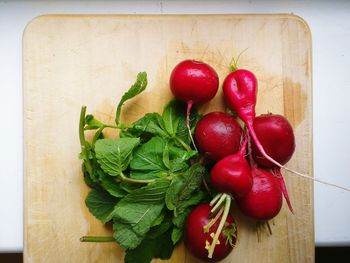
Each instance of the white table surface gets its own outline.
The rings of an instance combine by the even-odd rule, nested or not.
[[[21,43],[23,30],[28,22],[37,15],[62,13],[81,14],[87,13],[94,14],[129,14],[206,13],[294,13],[304,18],[311,28],[313,45],[313,92],[314,144],[314,171],[315,177],[350,188],[350,135],[350,31],[350,1],[200,1],[61,1],[0,1],[0,106],[1,118],[0,139],[0,252],[20,252],[23,247],[23,161],[22,86]],[[350,193],[315,183],[315,240],[317,245],[350,245]]]

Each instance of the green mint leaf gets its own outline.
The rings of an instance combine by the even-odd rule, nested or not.
[[[144,237],[144,235],[140,236],[134,232],[129,224],[125,224],[121,223],[116,220],[114,220],[113,229],[113,236],[114,238],[121,247],[125,249],[133,249],[137,247],[142,241]]]
[[[184,212],[180,214],[174,217],[173,217],[172,221],[174,225],[178,228],[182,229],[184,226],[185,222],[187,218],[187,217],[191,211],[191,208],[187,208],[183,211]]]
[[[145,72],[140,72],[139,74],[138,72],[137,78],[135,82],[130,88],[127,92],[125,92],[120,101],[117,107],[116,116],[116,120],[115,118],[116,124],[118,124],[120,123],[120,119],[121,109],[124,103],[128,100],[134,97],[144,91],[147,85],[147,73]]]
[[[154,227],[159,225],[164,221],[165,215],[166,214],[164,208],[161,213],[159,215],[153,222],[151,227],[153,228]]]
[[[86,127],[85,125],[84,129],[87,130],[97,129],[105,126],[106,125],[101,122],[102,121],[97,120],[94,116],[89,114],[90,115],[86,115],[85,120]]]
[[[119,140],[107,139],[101,139],[96,142],[95,147],[96,157],[103,171],[113,176],[120,175],[128,166],[132,157],[132,152],[135,147],[139,144],[140,140],[137,138],[120,138]]]
[[[202,180],[202,176],[205,172],[205,168],[201,165],[197,163],[192,166],[183,174],[181,174],[174,178],[166,193],[165,201],[166,205],[169,210],[174,210],[184,202],[191,198],[192,194],[199,189]]]
[[[113,215],[114,208],[118,200],[118,199],[108,194],[108,193],[95,190],[91,190],[88,195],[85,201],[86,205],[91,213],[98,219],[102,221],[102,223],[106,223],[112,219]]]
[[[176,245],[181,239],[183,235],[183,228],[174,227],[172,232],[171,234],[171,238],[174,245]]]
[[[168,176],[168,172],[164,171],[152,170],[131,170],[129,176],[131,177],[129,178],[140,179],[153,179],[160,178]]]
[[[153,239],[157,238],[163,234],[170,229],[173,225],[171,221],[169,220],[165,220],[163,223],[151,228],[149,232],[147,234],[147,238],[149,239]]]
[[[114,178],[107,174],[103,173],[100,177],[100,183],[105,190],[110,194],[118,198],[122,198],[128,193],[121,187],[120,183],[116,182]]]
[[[142,187],[142,185],[130,183],[128,182],[123,181],[125,182],[121,182],[120,185],[123,190],[128,193],[130,193],[135,190]]]
[[[168,259],[171,257],[174,247],[171,238],[171,232],[170,230],[155,239],[151,239],[145,238],[142,242],[138,247],[134,249],[130,249],[126,251],[126,254],[124,259],[125,263],[150,263],[153,258]]]
[[[122,131],[120,132],[120,136],[121,138],[126,137],[147,137],[154,136],[167,137],[168,135],[164,129],[164,126],[163,121],[161,117],[158,113],[147,113],[146,115],[132,124],[132,128],[128,128],[126,131]]]
[[[204,200],[207,196],[206,192],[202,191],[197,191],[199,192],[192,193],[191,197],[189,199],[179,202],[174,213],[178,215],[184,213],[185,209],[191,206],[197,205],[198,204]]]
[[[168,170],[170,168],[169,149],[168,142],[166,142],[163,152],[163,156],[162,161],[163,159],[163,163]]]
[[[169,164],[170,168],[170,172],[178,172],[186,170],[189,168],[189,165],[185,162],[184,161],[182,158],[178,158],[178,159],[171,160]]]
[[[152,183],[140,188],[133,191],[121,200],[116,206],[114,212],[115,219],[122,223],[130,225],[135,233],[140,236],[145,235],[150,229],[154,221],[158,218],[161,213],[164,206],[164,198],[166,190],[169,185],[169,180],[165,179],[158,179]]]
[[[164,139],[160,137],[154,137],[137,149],[134,153],[133,158],[130,163],[130,168],[134,170],[162,171],[166,171],[167,169],[163,162],[163,151],[166,143]]]
[[[181,115],[180,117],[177,106],[177,102],[176,100],[172,100],[164,108],[162,116],[165,128],[169,135],[174,136],[175,136]]]
[[[186,124],[186,104],[184,104],[180,102],[178,102],[177,107],[177,111],[180,117],[176,133],[176,136],[189,145],[191,144],[191,139],[190,139]],[[202,117],[202,115],[198,114],[198,113],[195,108],[192,108],[190,115],[190,123],[191,131],[193,134],[197,123]]]

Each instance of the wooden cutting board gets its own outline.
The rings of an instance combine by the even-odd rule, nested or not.
[[[218,72],[221,82],[226,75],[231,58],[245,50],[239,61],[240,67],[247,68],[255,72],[259,83],[257,113],[273,112],[285,115],[294,126],[297,146],[293,159],[288,163],[289,167],[312,176],[312,104],[311,37],[307,24],[296,15],[171,15],[167,16],[113,15],[104,16],[86,15],[52,15],[39,17],[30,22],[25,31],[23,41],[24,119],[25,153],[24,262],[123,262],[124,253],[115,243],[94,244],[80,243],[79,238],[84,235],[99,235],[110,234],[110,230],[90,215],[83,202],[88,190],[83,182],[78,155],[80,151],[78,135],[78,120],[81,106],[86,104],[87,110],[107,122],[113,122],[115,106],[122,94],[133,82],[138,72],[144,71],[148,72],[149,82],[146,93],[127,103],[122,118],[130,123],[148,112],[160,111],[165,103],[172,97],[168,85],[169,74],[174,66],[180,61],[188,58],[202,60],[212,65]],[[282,211],[273,221],[272,229],[273,235],[269,236],[266,230],[262,232],[262,240],[258,244],[254,223],[240,214],[234,206],[233,210],[239,225],[239,242],[235,250],[224,262],[277,262],[314,262],[313,184],[308,180],[284,173],[295,212],[293,216],[284,205]],[[214,110],[224,110],[221,90],[210,103],[199,108],[200,112],[204,113]],[[180,245],[169,262],[198,262]]]

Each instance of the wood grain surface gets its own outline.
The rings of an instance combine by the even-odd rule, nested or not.
[[[83,202],[89,189],[84,185],[80,169],[81,161],[77,158],[80,151],[78,132],[78,122],[81,105],[87,105],[87,111],[112,124],[116,104],[123,93],[133,82],[139,71],[146,71],[150,80],[145,94],[127,103],[122,117],[125,122],[132,122],[147,112],[160,111],[165,103],[171,98],[168,81],[171,70],[180,60],[188,58],[202,60],[212,65],[217,71],[222,82],[227,72],[231,58],[245,50],[239,61],[240,67],[255,71],[259,85],[257,114],[271,112],[286,115],[295,129],[297,149],[292,159],[287,166],[312,176],[312,104],[311,37],[307,24],[298,16],[282,15],[172,15],[162,16],[134,15],[82,16],[52,15],[35,18],[26,28],[23,39],[24,126],[25,152],[24,263],[45,262],[123,262],[124,251],[113,243],[106,244],[80,243],[79,238],[84,235],[102,235],[111,233],[109,226],[104,226],[89,213]],[[284,172],[295,212],[293,216],[284,204],[281,212],[273,221],[271,237],[264,229],[261,242],[257,242],[254,222],[241,215],[235,206],[232,211],[237,218],[239,230],[239,241],[237,247],[224,262],[257,263],[286,263],[314,262],[313,185],[309,180]],[[201,113],[224,109],[221,89],[216,97],[209,103],[198,108]],[[180,245],[168,262],[198,262]],[[115,131],[109,131],[109,136],[116,136]]]

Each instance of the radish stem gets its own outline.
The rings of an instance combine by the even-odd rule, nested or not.
[[[222,214],[224,211],[224,207],[221,207],[221,208],[214,218],[211,219],[208,224],[206,224],[203,228],[204,232],[207,233],[208,233],[210,229],[216,222]]]
[[[190,99],[187,103],[186,120],[186,124],[189,134],[191,141],[196,151],[198,152],[198,150],[196,146],[191,132],[190,121],[190,112],[193,105],[193,101],[191,100]]]
[[[219,208],[223,202],[224,202],[227,195],[228,194],[222,194],[220,198],[213,208],[211,209],[210,214],[212,215],[216,213],[216,212]]]
[[[294,214],[294,213],[290,200],[287,188],[282,174],[281,173],[280,169],[277,167],[276,166],[273,170],[275,175],[279,182],[281,189],[281,190],[286,201],[290,211]]]
[[[231,197],[226,194],[222,194],[225,195],[225,205],[223,214],[216,232],[215,233],[213,240],[208,251],[208,258],[212,258],[215,248],[216,245],[225,223],[230,210],[231,201]]]

